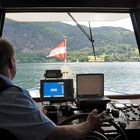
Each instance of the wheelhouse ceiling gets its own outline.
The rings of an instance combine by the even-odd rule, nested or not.
[[[2,9],[6,11],[21,11],[26,9],[27,11],[31,10],[31,11],[35,10],[36,11],[56,11],[78,11],[82,10],[89,11],[99,11],[97,10],[104,11],[122,11],[127,12],[131,10],[138,9],[140,8],[140,1],[138,0],[50,0],[52,1],[46,0],[21,0],[23,1],[15,0],[0,0],[0,9]]]

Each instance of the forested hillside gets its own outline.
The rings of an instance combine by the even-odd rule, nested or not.
[[[77,26],[70,25],[65,23],[57,22],[49,22],[41,23],[37,22],[31,23],[27,23],[17,22],[10,20],[6,19],[3,33],[4,37],[11,41],[14,45],[15,46],[18,53],[17,54],[18,62],[45,62],[46,60],[46,54],[47,54],[53,49],[56,44],[63,40],[64,37],[68,38],[67,39],[67,55],[69,59],[69,61],[76,61],[78,57],[79,61],[85,61],[87,60],[87,56],[92,55],[93,55],[91,42],[87,39],[87,38],[80,30]],[[124,55],[122,59],[120,61],[124,59],[126,53],[127,56],[131,55],[135,56],[135,51],[137,47],[135,39],[132,31],[123,28],[117,27],[99,27],[97,28],[93,28],[92,30],[96,55],[101,55],[105,54],[107,56],[114,56],[114,54],[120,55],[122,54]],[[89,28],[85,26],[83,26],[83,27],[88,34],[89,32]],[[134,53],[133,55],[132,53],[132,49]],[[117,58],[112,58],[115,59]]]

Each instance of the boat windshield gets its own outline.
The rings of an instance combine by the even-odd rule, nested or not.
[[[30,93],[32,97],[39,97],[40,80],[44,78],[44,74],[46,70],[53,69],[59,69],[65,73],[63,78],[68,78],[73,79],[74,83],[74,88],[76,92],[76,74],[95,73],[104,73],[104,95],[131,95],[140,94],[140,60],[138,48],[135,37],[131,20],[129,13],[111,13],[73,12],[69,13],[63,12],[60,13],[56,12],[40,12],[38,13],[34,12],[18,13],[6,13],[3,31],[3,37],[9,40],[14,45],[16,49],[17,65],[17,73],[15,79],[12,81],[19,86],[29,89]]]

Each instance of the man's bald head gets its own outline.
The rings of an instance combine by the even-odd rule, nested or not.
[[[0,73],[5,75],[7,76],[11,76],[8,78],[13,78],[13,75],[14,77],[16,71],[15,68],[16,68],[15,61],[15,50],[12,44],[10,44],[7,40],[0,38]]]

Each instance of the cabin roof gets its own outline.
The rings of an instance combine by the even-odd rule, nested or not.
[[[28,11],[30,10],[41,11],[45,10],[50,11],[55,11],[53,10],[62,11],[78,11],[82,9],[82,10],[89,11],[99,11],[97,10],[104,11],[117,11],[128,12],[128,11],[140,8],[140,1],[138,0],[52,0],[54,1],[50,0],[21,0],[0,0],[0,8],[9,11],[21,11],[26,9]]]

